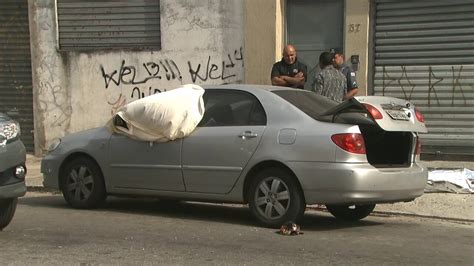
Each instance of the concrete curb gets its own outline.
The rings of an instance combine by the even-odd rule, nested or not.
[[[402,216],[415,217],[431,219],[443,220],[456,222],[465,223],[474,223],[474,219],[463,219],[447,217],[434,216],[426,215],[413,214],[409,213],[397,212],[388,212],[374,211],[371,215],[381,216],[385,215],[392,216]]]

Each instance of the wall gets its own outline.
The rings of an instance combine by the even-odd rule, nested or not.
[[[367,95],[368,93],[367,87],[369,59],[368,51],[369,47],[369,16],[370,0],[345,0],[345,33],[344,31],[345,40],[344,49],[346,60],[350,60],[351,55],[359,55],[360,63],[357,73],[357,79],[359,87],[358,95]]]
[[[252,56],[246,58],[245,75],[245,83],[254,84],[271,84],[270,75],[272,65],[281,58],[284,41],[284,4],[285,0],[244,0],[244,14],[245,50],[247,54]]]
[[[35,154],[44,153],[51,141],[67,134],[102,125],[124,104],[151,94],[166,91],[188,83],[207,84],[239,83],[244,81],[243,20],[243,1],[224,0],[195,1],[189,0],[160,0],[162,49],[158,51],[143,51],[135,52],[123,50],[88,52],[63,52],[58,50],[57,40],[55,0],[29,0],[29,8],[31,40],[35,122]]]

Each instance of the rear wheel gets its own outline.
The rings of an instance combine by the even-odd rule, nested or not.
[[[365,205],[326,205],[327,210],[334,216],[338,219],[350,221],[355,221],[360,220],[368,216],[374,209],[376,205],[374,204],[369,204]]]
[[[104,180],[102,173],[98,165],[92,160],[86,157],[78,157],[67,163],[60,178],[60,185],[63,196],[69,205],[75,208],[81,208],[85,209],[90,208],[95,208],[101,205],[105,201],[106,195]]]
[[[270,168],[259,172],[251,182],[248,194],[249,205],[252,214],[262,225],[270,227],[278,227],[286,222],[291,221],[295,222],[303,216],[306,206],[303,194],[300,189],[293,175],[282,169],[276,168]]]
[[[9,199],[1,199],[0,202],[0,231],[4,229],[11,221],[14,215],[16,209],[17,203],[17,198],[13,198]]]

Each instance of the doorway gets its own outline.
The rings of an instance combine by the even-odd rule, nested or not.
[[[332,48],[336,48],[343,49],[344,27],[344,0],[287,0],[286,11],[286,44],[292,44],[296,47],[297,51],[298,60],[308,66],[308,75],[305,89],[310,89],[316,74],[319,70],[318,63],[319,55],[324,51],[328,51]]]

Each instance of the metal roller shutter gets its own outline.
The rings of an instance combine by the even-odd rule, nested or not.
[[[406,99],[412,101],[424,114],[429,133],[422,135],[423,152],[429,154],[440,154],[474,155],[474,1],[459,0],[441,1],[407,1],[375,0],[375,63],[373,89],[375,95],[383,95]]]
[[[161,48],[160,27],[160,4],[158,0],[58,0],[57,4],[59,39],[59,45],[61,50],[90,50],[119,49],[123,48],[128,49],[153,49],[158,50]]]
[[[0,112],[6,113],[19,122],[22,130],[22,139],[29,152],[33,152],[34,148],[33,129],[34,129],[33,108],[32,73],[31,65],[30,44],[28,16],[28,7],[27,0],[2,0],[0,10]]]

